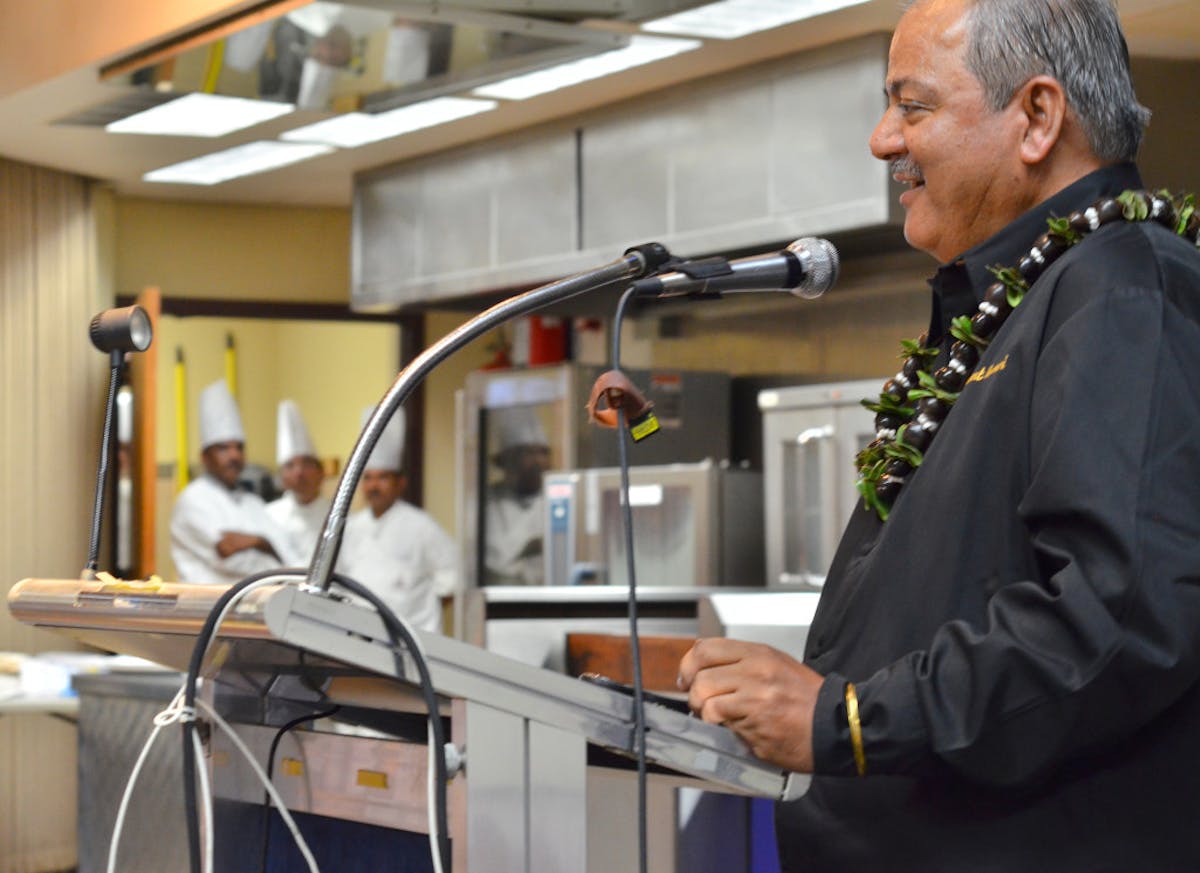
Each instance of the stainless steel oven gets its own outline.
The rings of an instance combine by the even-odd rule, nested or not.
[[[639,586],[763,586],[762,476],[759,472],[706,460],[698,463],[630,467],[629,505],[632,517],[635,570]],[[594,584],[627,585],[629,580],[622,514],[620,469],[611,467],[550,472],[545,478],[545,579],[551,585]]]

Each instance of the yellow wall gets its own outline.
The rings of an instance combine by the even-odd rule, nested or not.
[[[116,257],[115,278],[117,293],[134,295],[147,286],[157,286],[165,297],[189,297],[231,300],[255,300],[348,303],[350,283],[350,210],[335,208],[221,205],[118,198],[114,212]]]

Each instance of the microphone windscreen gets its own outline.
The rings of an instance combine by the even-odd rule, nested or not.
[[[838,278],[840,261],[836,248],[828,240],[821,238],[808,237],[797,240],[788,246],[788,250],[799,258],[803,267],[803,280],[792,290],[795,295],[808,299],[815,299],[833,287]]]

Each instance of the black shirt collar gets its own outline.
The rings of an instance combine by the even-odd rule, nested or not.
[[[1014,266],[1027,251],[1035,240],[1047,231],[1046,218],[1066,215],[1091,205],[1102,197],[1116,195],[1127,189],[1138,189],[1143,186],[1137,168],[1131,163],[1122,163],[1099,169],[1083,177],[1023,214],[991,237],[967,251],[953,261],[942,265],[930,282],[934,295],[929,337],[932,343],[946,335],[952,318],[973,313],[982,299],[984,291],[996,280],[987,269],[992,266]]]

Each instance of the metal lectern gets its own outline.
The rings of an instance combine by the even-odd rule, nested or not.
[[[587,871],[589,770],[627,768],[635,750],[631,699],[627,695],[509,659],[445,636],[416,631],[444,717],[449,719],[448,739],[464,753],[465,764],[447,788],[448,817],[455,871]],[[283,578],[250,591],[232,607],[210,649],[210,691],[226,686],[261,699],[261,707],[242,707],[230,720],[252,735],[272,699],[289,697],[291,689],[319,689],[321,700],[412,719],[421,719],[425,708],[414,684],[415,668],[410,654],[395,658],[382,619],[369,607],[329,596]],[[185,670],[198,632],[225,586],[137,582],[26,579],[9,593],[9,608],[17,620],[55,630],[86,643]],[[646,748],[653,777],[708,790],[787,800],[801,796],[809,785],[807,776],[782,772],[754,758],[732,732],[660,706],[646,704]],[[424,733],[414,730],[410,808],[420,812],[392,825],[420,832],[424,829]],[[320,792],[307,782],[302,790],[282,791],[290,807]],[[276,773],[277,784],[289,777]]]

